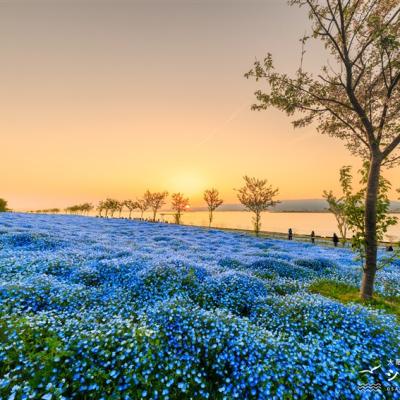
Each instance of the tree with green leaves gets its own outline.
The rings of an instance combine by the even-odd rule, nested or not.
[[[311,34],[302,38],[303,45],[300,66],[294,76],[276,71],[270,54],[261,62],[257,61],[252,70],[245,75],[266,82],[266,89],[256,91],[257,104],[253,105],[254,110],[263,110],[273,106],[292,116],[296,115],[293,125],[300,128],[315,123],[319,132],[343,140],[352,153],[369,162],[364,202],[365,258],[360,293],[363,299],[372,299],[377,268],[377,219],[380,175],[382,168],[394,166],[400,159],[398,152],[400,141],[400,3],[396,0],[291,0],[289,4],[307,8],[311,24]],[[321,41],[327,53],[327,62],[316,75],[305,71],[303,67],[304,47],[309,39],[315,39]]]
[[[326,200],[328,204],[329,211],[333,214],[336,220],[342,244],[345,245],[347,241],[348,227],[348,222],[346,210],[347,205],[351,198],[352,194],[351,181],[352,181],[351,170],[351,166],[345,166],[340,169],[340,183],[342,190],[342,195],[339,197],[335,196],[332,191],[324,191],[323,196]]]
[[[171,201],[172,208],[175,212],[174,216],[175,222],[178,226],[181,222],[181,217],[183,212],[186,211],[189,206],[189,199],[184,197],[183,194],[179,193],[175,193],[173,194],[172,195],[172,203]]]
[[[4,212],[8,211],[7,206],[7,201],[4,199],[0,198],[0,212]]]
[[[244,205],[247,210],[252,212],[255,214],[253,218],[254,228],[255,233],[258,237],[261,225],[261,213],[265,211],[270,207],[278,203],[278,201],[273,200],[278,193],[279,190],[267,184],[267,180],[263,179],[262,180],[252,177],[244,176],[243,178],[245,182],[244,186],[238,189],[238,200]]]
[[[205,190],[203,197],[205,201],[207,204],[209,215],[209,226],[210,228],[213,220],[213,213],[218,207],[222,205],[223,201],[219,196],[219,192],[217,189],[213,188],[211,189]]]
[[[361,177],[360,181],[361,189],[348,196],[348,200],[346,206],[346,215],[350,229],[354,234],[352,241],[352,246],[357,252],[361,261],[364,265],[367,253],[367,234],[365,226],[365,198],[367,191],[369,163],[365,162],[363,166],[359,171]],[[389,192],[391,188],[391,184],[387,179],[380,175],[377,200],[376,213],[376,236],[378,241],[383,241],[386,233],[389,227],[397,224],[397,218],[389,214],[390,208]],[[348,186],[352,193],[352,182],[351,179]],[[384,259],[380,266],[386,265]],[[381,264],[377,261],[377,270]]]
[[[340,221],[344,222],[346,229],[350,231],[354,234],[352,240],[352,248],[358,253],[360,261],[364,262],[366,255],[366,235],[364,215],[365,215],[365,197],[367,189],[369,167],[369,163],[365,162],[359,171],[361,178],[359,183],[362,188],[357,191],[353,191],[353,178],[351,174],[351,166],[342,167],[340,171],[340,182],[343,194],[339,199],[333,196],[332,192],[323,192],[329,195],[331,200],[334,199],[334,210],[339,210],[340,214]],[[390,201],[388,196],[391,186],[390,182],[381,175],[380,177],[377,204],[377,222],[376,233],[378,241],[382,241],[389,227],[397,223],[397,218],[389,215],[390,207]]]

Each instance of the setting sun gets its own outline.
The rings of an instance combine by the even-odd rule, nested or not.
[[[206,178],[200,173],[196,171],[184,170],[186,171],[179,171],[175,173],[171,173],[172,176],[166,180],[166,186],[171,193],[176,192],[183,192],[187,196],[191,198],[192,203],[200,200],[202,196],[203,191],[207,188],[208,183]]]

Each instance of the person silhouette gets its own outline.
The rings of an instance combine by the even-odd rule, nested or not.
[[[292,240],[293,238],[293,233],[292,228],[289,228],[288,233],[288,240]]]
[[[339,239],[337,235],[335,234],[337,233],[334,233],[332,238],[334,246],[337,247],[338,243],[339,243]]]
[[[312,244],[315,244],[315,234],[314,230],[312,230],[311,235],[310,234]]]

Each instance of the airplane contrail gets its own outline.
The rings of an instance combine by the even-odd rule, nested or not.
[[[198,145],[201,145],[207,142],[211,139],[218,135],[219,132],[231,122],[239,115],[243,112],[245,108],[249,103],[247,100],[241,104],[238,108],[234,110],[222,124],[216,127],[207,135],[202,139],[204,140],[199,141]]]

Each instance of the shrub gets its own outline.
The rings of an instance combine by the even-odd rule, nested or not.
[[[308,268],[317,272],[323,272],[326,270],[334,270],[336,266],[336,264],[328,259],[320,258],[316,258],[312,259],[296,259],[294,262],[295,264],[303,267]]]
[[[300,266],[296,266],[289,262],[277,259],[267,257],[255,262],[250,265],[250,270],[258,274],[263,273],[271,273],[277,276],[286,278],[299,279],[312,278],[314,275],[314,273],[308,269],[304,268]]]
[[[207,282],[207,299],[206,303],[215,307],[221,307],[240,315],[248,315],[250,312],[253,304],[259,297],[263,297],[267,295],[267,290],[264,282],[256,277],[240,272],[227,271],[212,277]]]

